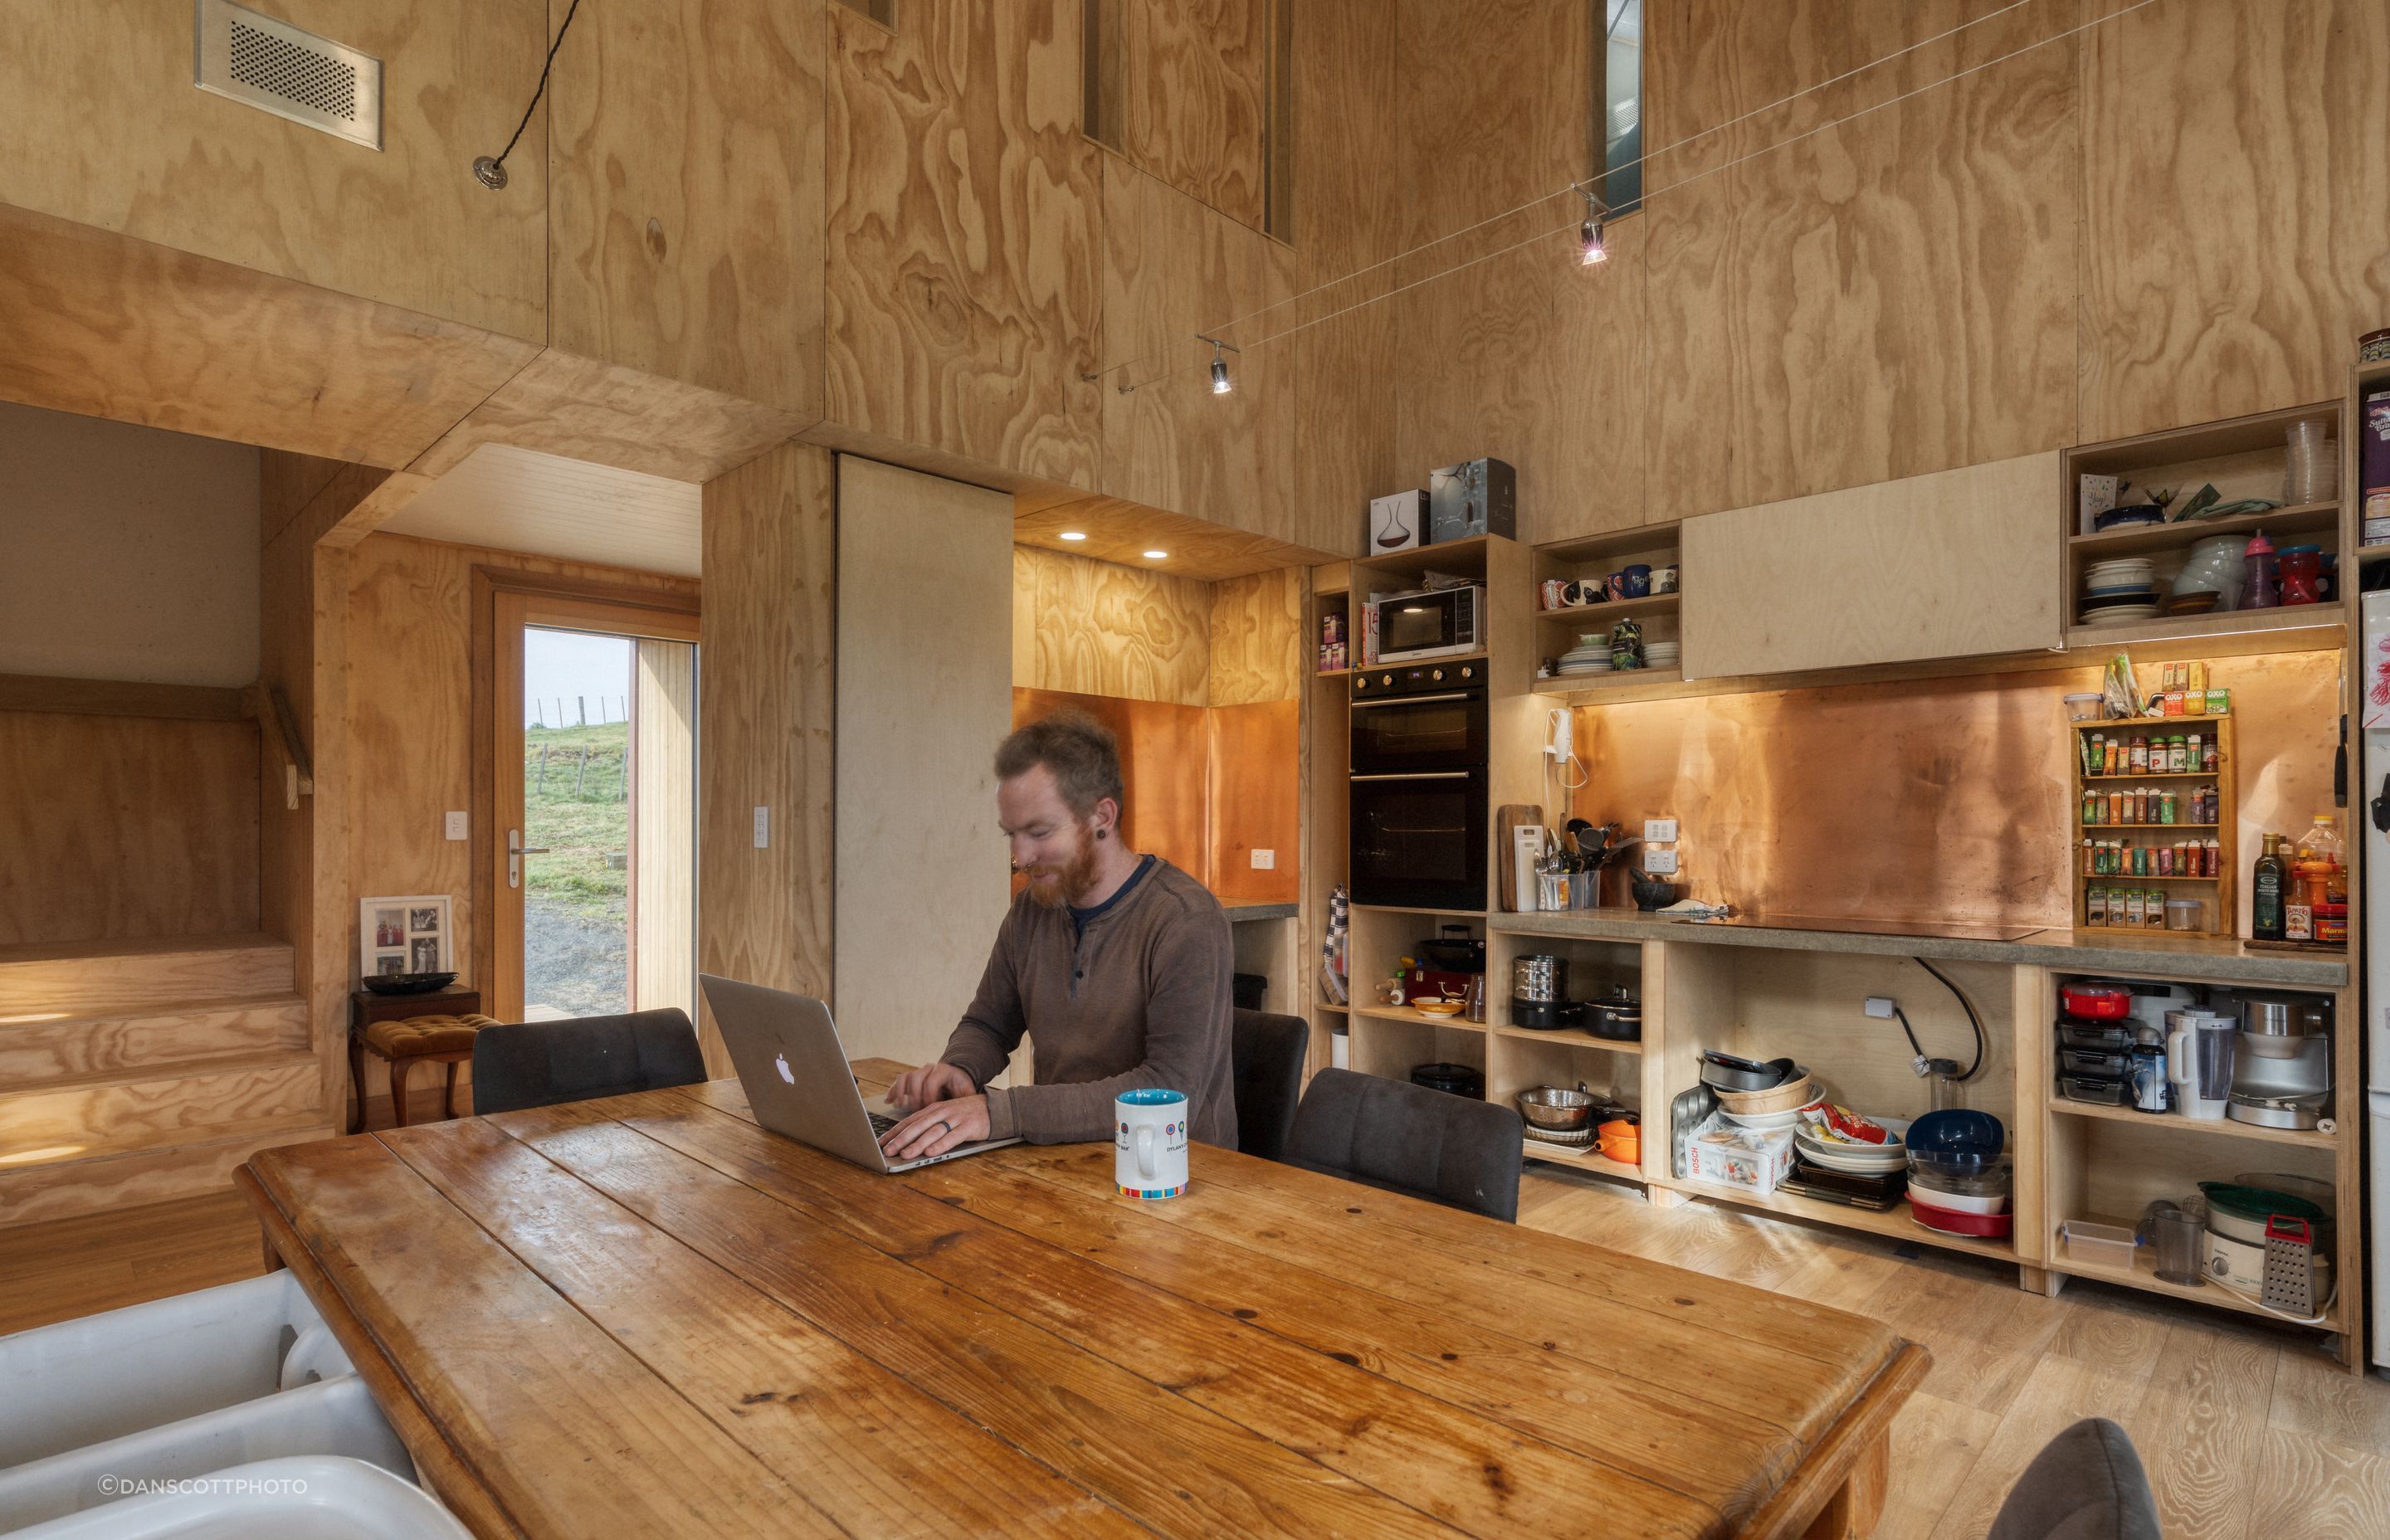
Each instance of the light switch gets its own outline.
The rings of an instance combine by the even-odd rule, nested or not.
[[[760,850],[768,848],[770,836],[770,815],[768,806],[759,805],[753,808],[753,820],[752,841],[753,848]]]
[[[469,813],[460,811],[450,811],[445,813],[444,827],[444,838],[451,841],[461,841],[469,839]]]
[[[1673,818],[1660,819],[1647,819],[1644,828],[1644,840],[1647,844],[1674,842],[1678,837],[1678,822]]]
[[[1641,865],[1646,871],[1664,876],[1675,873],[1677,869],[1677,853],[1673,850],[1663,850],[1647,847]]]
[[[1275,868],[1275,852],[1271,849],[1254,849],[1250,853],[1252,869],[1260,870],[1270,870]]]

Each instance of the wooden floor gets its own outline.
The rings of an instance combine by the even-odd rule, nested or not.
[[[1904,1257],[1891,1241],[1846,1235],[1703,1203],[1656,1211],[1625,1186],[1530,1167],[1522,1193],[1523,1224],[1879,1317],[1933,1351],[1936,1363],[1895,1430],[1893,1489],[1880,1537],[1981,1537],[2020,1469],[2053,1433],[2084,1415],[2108,1416],[2127,1428],[2151,1471],[2169,1540],[2378,1540],[2390,1535],[2390,1381],[2347,1374],[2301,1336],[2217,1313],[2166,1306],[2128,1291],[2076,1282],[2053,1301],[2017,1289],[2013,1270],[1926,1249]],[[262,1270],[261,1233],[238,1197],[217,1198],[0,1232],[0,1333],[248,1276]]]

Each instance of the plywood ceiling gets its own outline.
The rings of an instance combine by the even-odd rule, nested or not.
[[[690,577],[701,576],[700,485],[485,442],[381,526],[390,533]]]
[[[1207,582],[1340,559],[1336,555],[1116,498],[1090,497],[1077,491],[1025,490],[1015,494],[1015,542],[1021,544]],[[1168,553],[1163,558],[1149,559],[1142,553],[1156,549]],[[1084,535],[1085,539],[1065,541],[1065,531]]]

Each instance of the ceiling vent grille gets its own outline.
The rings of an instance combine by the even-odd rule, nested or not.
[[[195,82],[199,88],[378,150],[381,148],[381,62],[364,53],[225,0],[197,0]]]

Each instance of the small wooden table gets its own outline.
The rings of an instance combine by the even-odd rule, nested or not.
[[[756,1128],[735,1081],[267,1149],[238,1174],[267,1232],[379,1398],[430,1485],[480,1535],[1426,1535],[1863,1536],[1882,1507],[1892,1418],[1926,1369],[1926,1353],[1862,1317],[1220,1149],[1198,1149],[1189,1195],[1154,1205],[1113,1196],[1109,1146],[1016,1147],[887,1178]],[[873,1090],[901,1067],[866,1059],[857,1072]]]
[[[370,1029],[379,1023],[404,1021],[419,1018],[480,1016],[482,1007],[480,992],[472,986],[451,984],[439,990],[409,995],[383,995],[361,988],[352,992],[349,1050],[354,1101],[348,1130],[353,1135],[362,1131],[365,1116],[364,1064]],[[470,1061],[470,1046],[397,1055],[372,1049],[390,1065],[394,1122],[403,1128],[407,1123],[405,1094],[409,1070],[418,1062],[444,1064],[447,1068],[443,1097],[443,1114],[454,1119],[457,1065]]]

